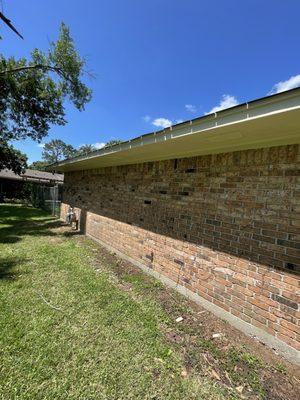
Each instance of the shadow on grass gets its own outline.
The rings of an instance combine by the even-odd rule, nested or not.
[[[84,235],[83,232],[82,232],[78,230],[73,230],[71,231],[67,231],[63,233],[63,236],[67,237],[71,237],[80,235]]]
[[[34,236],[38,237],[43,236],[56,236],[60,234],[52,231],[51,230],[64,225],[62,222],[54,218],[44,211],[31,207],[16,205],[12,205],[0,204],[0,244],[14,244],[21,241],[24,236]],[[27,260],[19,257],[13,256],[4,257],[0,255],[0,280],[15,280],[20,274],[19,267]],[[13,270],[18,268],[18,270]]]
[[[24,220],[41,217],[45,217],[49,216],[49,213],[40,209],[39,209],[32,207],[22,205],[12,204],[7,204],[4,203],[0,204],[0,223],[6,222],[4,221],[8,219],[20,220]]]
[[[18,277],[19,273],[17,271],[13,271],[14,268],[19,267],[21,266],[23,262],[28,261],[28,259],[14,258],[8,259],[0,258],[0,281],[3,280],[14,280]]]
[[[0,243],[7,244],[13,244],[21,241],[23,236],[55,236],[58,234],[50,230],[58,227],[63,226],[63,223],[42,210],[30,207],[0,204]]]

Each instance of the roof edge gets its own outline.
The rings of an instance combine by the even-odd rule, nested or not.
[[[293,98],[300,94],[300,87],[275,94],[270,95],[246,102],[239,104],[235,106],[188,120],[182,122],[160,130],[147,133],[133,138],[118,144],[105,147],[101,149],[95,150],[87,154],[65,159],[57,163],[51,164],[46,167],[46,170],[51,171],[56,170],[61,166],[72,164],[100,156],[103,156],[129,149],[134,142],[141,141],[145,138],[160,136],[170,132],[175,131],[187,126],[192,126],[197,123],[207,121],[214,121],[217,128],[217,122],[218,118],[222,117],[232,116],[244,112],[245,110],[252,110],[270,104],[274,104],[283,100]]]

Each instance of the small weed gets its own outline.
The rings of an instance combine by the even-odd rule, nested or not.
[[[261,383],[260,377],[258,372],[254,371],[250,371],[248,375],[248,383],[253,391],[260,396],[261,399],[266,399],[266,392],[264,388]]]
[[[254,369],[261,368],[263,365],[262,361],[256,356],[247,352],[243,352],[241,356],[241,360],[243,360],[248,366],[249,367]]]
[[[265,390],[261,382],[259,370],[264,366],[261,360],[256,356],[247,352],[243,351],[243,349],[231,348],[229,351],[228,356],[225,367],[230,375],[230,377],[235,385],[244,384],[250,386],[253,391],[258,395],[260,399],[265,399]]]
[[[151,279],[145,275],[132,273],[133,274],[127,273],[129,274],[123,274],[121,279],[125,282],[129,283],[134,286],[135,289],[139,291],[159,291],[163,289],[164,288],[163,284],[159,281],[154,279]]]
[[[239,362],[240,358],[240,351],[235,348],[231,348],[229,351],[228,357],[231,364],[231,365],[235,365]]]
[[[280,362],[276,364],[275,367],[276,370],[281,373],[286,374],[287,370],[285,365],[282,363]]]
[[[200,347],[204,350],[208,350],[216,359],[222,359],[223,355],[221,350],[219,350],[213,342],[213,341],[205,339],[201,339],[199,342]]]

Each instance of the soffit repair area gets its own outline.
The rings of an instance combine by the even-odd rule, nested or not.
[[[48,169],[62,172],[111,166],[122,165],[152,161],[189,157],[199,155],[222,153],[250,149],[300,143],[300,87],[286,92],[267,97],[227,109],[170,127],[161,131],[141,136],[121,144],[95,151],[86,155],[70,159],[51,165]]]

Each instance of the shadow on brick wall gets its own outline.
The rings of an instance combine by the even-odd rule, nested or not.
[[[295,186],[299,168],[297,161],[298,146],[285,146],[276,148],[217,155],[105,168],[96,170],[73,172],[65,176],[64,202],[81,209],[81,232],[86,233],[86,213],[89,212],[134,226],[168,237],[207,248],[264,265],[296,272],[300,272],[299,235],[299,215],[296,208]]]

